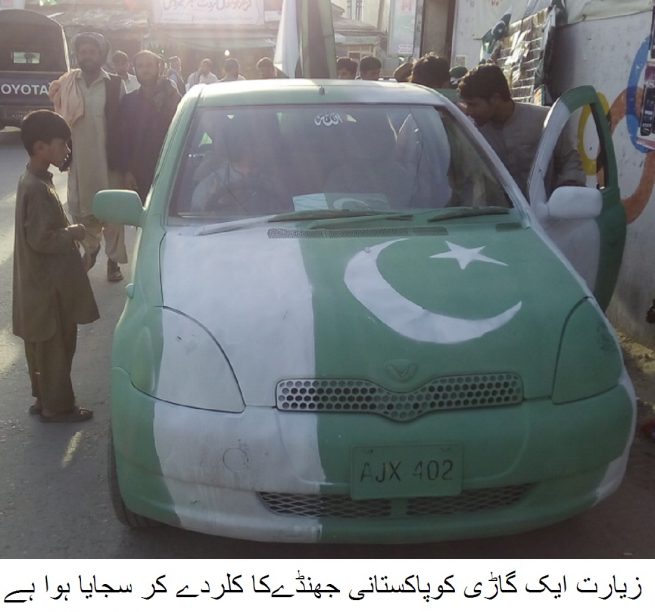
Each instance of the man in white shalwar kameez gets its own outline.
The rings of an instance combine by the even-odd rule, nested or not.
[[[122,280],[122,275],[118,264],[127,262],[123,225],[103,224],[92,214],[92,204],[95,194],[101,189],[122,188],[122,175],[112,168],[110,157],[112,147],[108,146],[109,130],[118,130],[118,125],[107,125],[113,114],[108,111],[108,105],[117,107],[122,91],[120,77],[110,76],[101,67],[106,58],[107,47],[100,34],[78,35],[75,40],[75,48],[80,70],[75,73],[76,89],[83,102],[83,114],[71,126],[73,155],[68,178],[68,206],[75,223],[82,223],[89,230],[83,243],[85,264],[88,270],[93,266],[101,245],[101,235],[104,236],[107,259],[107,279],[113,282]]]

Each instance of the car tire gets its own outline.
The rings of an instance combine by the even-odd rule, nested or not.
[[[137,514],[128,509],[124,502],[120,491],[117,473],[115,453],[112,434],[110,429],[108,449],[108,476],[110,495],[114,512],[118,520],[123,524],[133,529],[141,529],[161,526],[162,524],[154,520]]]

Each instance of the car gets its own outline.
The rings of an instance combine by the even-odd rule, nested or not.
[[[624,473],[635,426],[635,397],[614,332],[603,313],[616,282],[626,231],[610,134],[595,90],[585,87],[566,93],[553,107],[535,160],[528,201],[469,119],[440,93],[410,84],[279,79],[197,87],[183,98],[163,146],[152,188],[144,204],[133,191],[102,191],[95,196],[94,210],[99,219],[139,227],[131,281],[113,340],[111,371],[110,488],[118,517],[133,528],[161,523],[224,537],[278,542],[420,542],[511,534],[554,523],[593,506],[618,488]],[[590,106],[601,140],[602,186],[550,188],[546,179],[551,156],[566,122],[582,106]]]

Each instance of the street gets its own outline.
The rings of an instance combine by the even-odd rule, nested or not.
[[[79,404],[96,412],[93,420],[80,424],[43,424],[27,412],[31,399],[22,341],[11,334],[11,292],[15,186],[27,160],[17,129],[0,131],[0,345],[0,555],[5,558],[294,558],[298,557],[453,558],[651,558],[655,549],[655,532],[652,527],[655,504],[655,444],[637,432],[626,477],[618,492],[600,505],[575,518],[550,527],[511,537],[405,546],[283,545],[231,540],[164,527],[132,532],[114,518],[107,486],[107,436],[109,420],[109,365],[112,331],[122,309],[125,295],[124,286],[129,280],[129,266],[123,266],[126,282],[113,284],[106,281],[106,258],[102,252],[90,277],[102,318],[96,323],[79,328],[78,346],[73,369],[73,380]],[[653,413],[651,405],[655,400],[655,360],[651,351],[626,340],[623,347],[640,402],[638,424]],[[61,198],[65,202],[66,176],[55,171],[55,183]],[[127,230],[129,246],[134,244],[135,230]]]

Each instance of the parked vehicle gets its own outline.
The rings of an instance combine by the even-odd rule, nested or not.
[[[53,108],[48,96],[48,84],[69,70],[68,52],[63,28],[55,21],[43,15],[29,10],[9,9],[0,11],[0,77],[0,130],[6,126],[19,126],[24,116],[31,111],[42,108]]]
[[[404,542],[478,537],[518,532],[553,523],[591,507],[616,489],[623,477],[635,422],[635,399],[617,341],[592,291],[605,303],[611,293],[623,246],[615,237],[625,231],[611,139],[593,88],[570,91],[553,107],[530,180],[531,207],[489,146],[456,106],[432,90],[398,83],[296,80],[229,83],[198,88],[186,95],[171,126],[144,209],[136,192],[104,191],[95,196],[94,211],[99,218],[140,227],[133,279],[112,349],[110,471],[111,492],[119,519],[133,527],[156,521],[212,534],[258,540]],[[565,120],[582,105],[589,105],[605,141],[608,188],[561,187],[547,197],[546,170]]]

